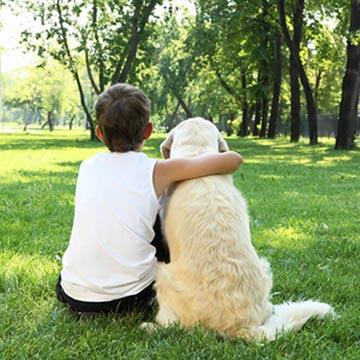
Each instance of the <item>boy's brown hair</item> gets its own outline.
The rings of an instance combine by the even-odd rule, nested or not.
[[[99,96],[95,106],[97,123],[102,133],[105,145],[113,152],[123,152],[135,150],[140,146],[144,138],[143,136],[150,118],[150,101],[142,91],[130,85],[120,83],[112,86],[101,94]]]

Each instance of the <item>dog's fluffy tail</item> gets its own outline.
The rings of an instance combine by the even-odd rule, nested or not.
[[[335,312],[331,306],[325,303],[308,300],[309,301],[286,303],[278,305],[273,305],[273,314],[265,321],[260,330],[260,337],[270,341],[275,339],[276,335],[280,333],[299,329],[312,317],[321,319],[328,315],[334,316]]]

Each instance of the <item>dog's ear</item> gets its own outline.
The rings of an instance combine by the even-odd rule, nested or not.
[[[168,135],[166,139],[161,143],[160,147],[160,151],[164,159],[168,159],[170,156],[171,147],[173,139],[173,131],[171,131]]]
[[[218,142],[219,148],[219,152],[224,152],[229,151],[229,148],[227,143],[224,139],[220,133]]]

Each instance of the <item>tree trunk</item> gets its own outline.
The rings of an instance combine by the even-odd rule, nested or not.
[[[309,135],[310,145],[316,145],[318,142],[318,137],[317,124],[318,122],[317,117],[317,113],[315,101],[311,87],[309,81],[302,64],[299,55],[295,58],[299,69],[299,73],[301,81],[304,91],[306,100],[307,110],[308,123],[309,127]]]
[[[177,114],[179,110],[180,105],[181,104],[177,101],[176,105],[173,111],[170,115],[166,115],[165,128],[166,132],[169,132],[176,124],[177,118]]]
[[[242,100],[241,96],[239,96],[236,90],[229,85],[229,84],[222,75],[218,69],[217,70],[211,61],[210,63],[211,65],[214,70],[221,85],[234,99],[241,107],[242,101]]]
[[[303,10],[300,5],[300,1],[297,1],[296,7],[294,8],[293,23],[294,28],[293,37],[291,40],[287,27],[285,17],[285,8],[284,1],[282,1],[280,13],[280,19],[284,36],[290,51],[290,57],[289,61],[290,67],[289,69],[290,75],[291,103],[290,116],[290,142],[298,142],[300,138],[300,126],[301,122],[300,117],[300,111],[301,107],[300,96],[299,71],[296,59],[296,54],[299,54],[302,32],[302,18]]]
[[[258,136],[259,134],[259,127],[261,119],[261,103],[259,100],[256,102],[255,109],[255,119],[253,129],[253,134],[254,136]]]
[[[73,123],[76,116],[76,114],[73,114],[69,120],[69,125],[68,123],[69,129],[70,130],[72,130],[73,126]]]
[[[190,109],[185,102],[179,95],[174,93],[175,96],[178,102],[185,112],[188,119],[193,117],[193,115]]]
[[[90,132],[90,137],[91,141],[96,139],[95,130],[95,123],[90,113],[85,100],[85,96],[82,87],[79,76],[77,72],[73,73],[75,80],[77,84],[80,97],[80,100],[81,104],[86,116],[86,120],[89,126]]]
[[[90,80],[90,83],[95,93],[98,95],[102,92],[97,85],[93,76],[91,68],[89,56],[87,47],[86,49],[85,47],[85,63],[89,80]]]
[[[123,68],[117,80],[117,82],[122,83],[126,82],[129,73],[134,60],[136,57],[138,47],[139,39],[138,26],[139,20],[140,6],[136,6],[134,14],[132,21],[131,36],[129,44],[129,49],[127,57]]]
[[[320,85],[321,80],[323,73],[320,69],[316,74],[315,76],[315,80],[314,95],[315,102],[317,105],[318,100]]]
[[[100,92],[96,92],[96,90],[94,87],[94,91],[98,94],[104,91],[105,83],[105,67],[103,55],[103,51],[100,39],[99,38],[98,30],[98,26],[97,22],[98,20],[97,16],[98,8],[97,0],[93,0],[92,24],[92,28],[94,33],[96,44],[97,50],[98,48],[97,58],[98,68],[99,86],[98,91]]]
[[[292,40],[286,23],[285,4],[285,0],[278,0],[278,7],[280,18],[280,22],[286,43],[290,51],[293,63],[293,66],[297,68],[304,91],[306,100],[309,129],[309,137],[311,146],[318,143],[317,135],[317,113],[312,90],[300,58],[300,47],[296,44],[300,45],[303,19],[304,0],[297,0],[294,9],[293,23],[294,29],[294,35]]]
[[[47,116],[47,122],[49,127],[49,131],[52,132],[54,129],[54,124],[53,113],[52,111],[48,111]]]
[[[276,126],[279,115],[279,103],[281,87],[282,73],[282,65],[281,42],[281,36],[278,31],[275,36],[274,59],[274,74],[273,93],[271,109],[271,113],[269,123],[268,138],[275,138],[276,134]]]
[[[233,132],[233,130],[231,126],[229,126],[229,125],[226,121],[225,126],[225,131],[227,136],[231,136]]]
[[[268,113],[268,109],[269,75],[269,64],[268,57],[263,56],[260,62],[261,74],[261,91],[262,95],[261,106],[261,127],[259,137],[265,137],[267,130]],[[267,0],[262,0],[262,27],[263,33],[262,46],[268,54],[269,42],[269,34],[270,30],[267,17],[268,19],[269,5]]]
[[[70,65],[70,70],[74,77],[79,91],[81,105],[85,113],[87,121],[89,125],[90,129],[90,136],[91,140],[96,139],[95,130],[95,123],[90,113],[86,103],[84,94],[82,86],[78,72],[73,58],[68,44],[67,33],[64,25],[64,21],[62,15],[62,10],[60,0],[57,0],[56,7],[59,19],[59,23],[61,32],[62,40],[64,44],[65,49]]]
[[[267,129],[268,113],[268,101],[267,97],[262,100],[261,109],[261,122],[260,137],[263,138],[266,136]]]
[[[255,105],[249,105],[248,110],[248,134],[250,129],[252,119],[255,111]]]
[[[241,78],[243,95],[242,96],[242,120],[241,127],[240,127],[238,135],[244,137],[248,135],[248,121],[249,123],[248,114],[248,107],[247,90],[247,86],[246,71],[242,67],[241,72]]]
[[[350,149],[354,147],[355,143],[356,128],[357,124],[358,108],[360,88],[360,44],[356,45],[351,42],[351,35],[360,31],[360,0],[351,0],[351,6],[350,26],[349,30],[350,34],[347,46],[347,60],[346,69],[342,84],[342,99],[341,99],[339,116],[338,129],[335,148],[338,149]]]
[[[299,76],[298,72],[297,67],[294,60],[294,56],[290,53],[290,78],[291,98],[290,121],[290,142],[298,142],[300,137],[300,91]]]
[[[28,115],[30,110],[29,110],[27,106],[25,106],[23,110],[23,118],[24,124],[23,131],[27,131],[27,128],[29,124],[29,115]]]
[[[151,0],[147,2],[144,2],[148,5],[142,5],[143,1],[138,2],[135,6],[134,13],[132,20],[131,36],[129,40],[128,46],[128,50],[125,62],[121,70],[122,61],[120,61],[114,74],[112,77],[113,83],[117,82],[122,83],[126,82],[127,79],[137,55],[138,47],[145,30],[145,28],[149,18],[158,2],[157,0]]]

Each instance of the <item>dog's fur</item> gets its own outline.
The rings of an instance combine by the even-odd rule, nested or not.
[[[169,246],[171,260],[169,264],[159,263],[155,287],[160,309],[156,317],[156,323],[165,326],[178,321],[183,327],[191,327],[198,324],[217,331],[221,334],[240,337],[273,340],[278,332],[299,328],[312,316],[322,317],[331,312],[331,307],[327,304],[310,301],[273,306],[269,301],[272,281],[269,263],[258,256],[251,242],[248,216],[246,203],[234,185],[230,175],[217,175],[182,182],[172,187],[165,198],[163,225],[164,234]],[[193,118],[183,122],[173,129],[161,147],[164,157],[191,157],[206,153],[212,153],[229,150],[226,143],[214,125],[210,122],[200,118]]]

